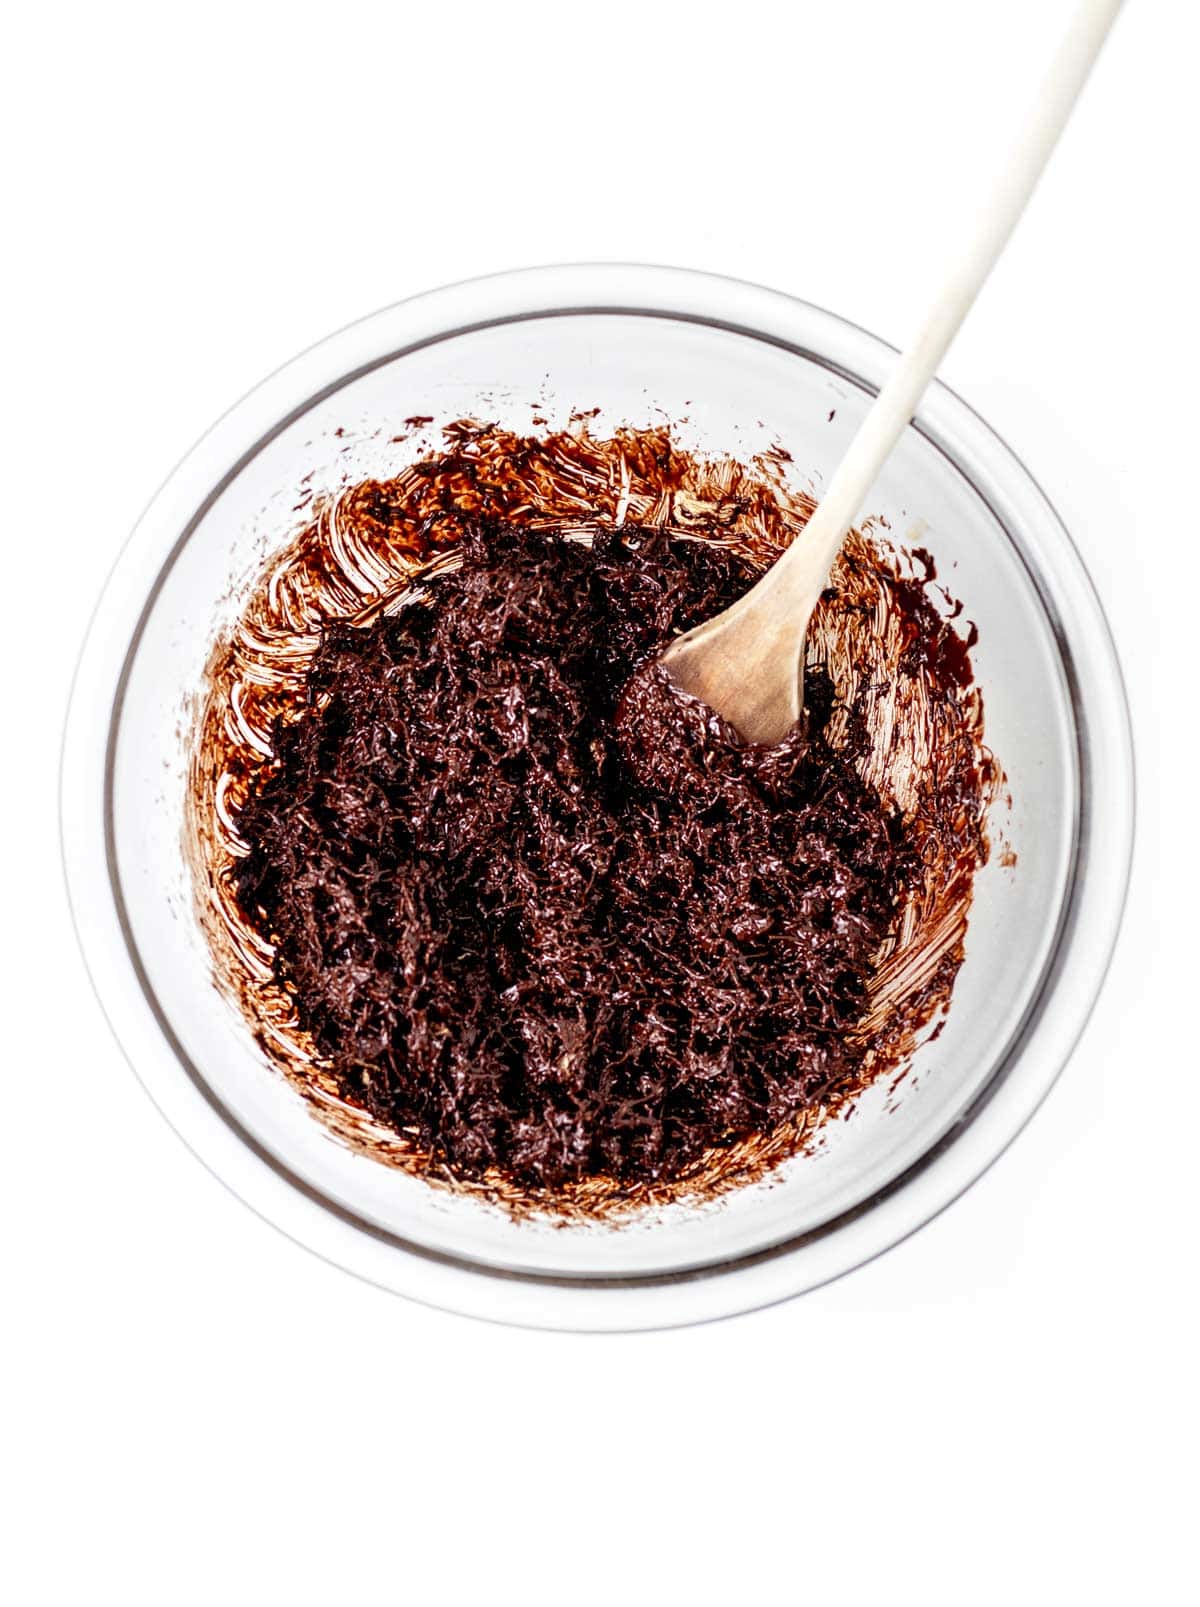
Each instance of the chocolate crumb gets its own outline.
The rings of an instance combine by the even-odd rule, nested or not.
[[[821,737],[833,703],[827,677],[812,676],[809,724],[776,749],[747,747],[704,706],[678,696],[652,661],[670,636],[731,603],[754,579],[747,567],[714,548],[645,531],[599,533],[591,548],[502,523],[474,522],[462,531],[463,567],[428,586],[427,603],[364,627],[330,626],[308,676],[308,710],[273,736],[278,765],[244,807],[238,827],[249,851],[236,872],[240,901],[272,937],[278,973],[343,1092],[389,1126],[409,1131],[456,1175],[479,1178],[494,1169],[529,1187],[553,1188],[600,1174],[624,1181],[672,1180],[709,1148],[781,1123],[855,1081],[866,1046],[851,1037],[866,1012],[873,961],[917,863],[901,821]]]
[[[801,529],[814,504],[772,450],[748,463],[687,453],[665,425],[592,436],[583,418],[564,431],[528,437],[471,419],[443,426],[441,449],[387,478],[320,492],[248,590],[213,651],[196,711],[185,841],[215,976],[277,1067],[342,1143],[439,1186],[562,1218],[603,1216],[736,1187],[807,1146],[875,1080],[894,1078],[948,1002],[962,954],[975,872],[987,856],[986,813],[1004,780],[983,740],[982,703],[967,652],[923,565],[868,527],[851,533],[809,629],[807,727],[778,750],[753,750],[654,677],[653,656],[671,633],[734,598]],[[818,943],[830,967],[802,963]]]

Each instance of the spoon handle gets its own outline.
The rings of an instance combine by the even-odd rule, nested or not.
[[[896,442],[914,414],[921,397],[1019,219],[1051,155],[1123,0],[1081,0],[1040,88],[1033,110],[1012,150],[975,231],[930,306],[914,340],[899,359],[838,466],[803,535],[775,566],[776,577],[799,602],[810,608],[826,582],[830,568],[873,483]]]

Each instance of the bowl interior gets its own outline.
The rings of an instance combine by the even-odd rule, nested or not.
[[[962,466],[917,428],[908,429],[873,493],[868,511],[887,520],[895,542],[926,547],[980,634],[973,661],[984,696],[987,738],[1006,775],[1013,803],[993,820],[1016,859],[994,854],[977,879],[965,956],[945,1031],[918,1051],[908,1078],[893,1097],[879,1085],[858,1102],[852,1118],[828,1124],[820,1147],[787,1163],[772,1177],[702,1206],[672,1206],[613,1224],[567,1226],[513,1219],[475,1200],[456,1197],[343,1148],[264,1058],[236,1011],[215,989],[181,848],[192,705],[214,637],[231,620],[264,559],[293,533],[301,481],[331,490],[349,478],[387,474],[426,451],[440,424],[468,415],[525,431],[566,426],[572,410],[599,408],[591,430],[671,421],[689,449],[746,457],[779,442],[791,453],[797,481],[821,488],[869,405],[871,393],[829,353],[806,352],[743,330],[661,313],[582,311],[516,318],[430,339],[353,373],[268,433],[200,506],[160,575],[140,628],[118,705],[112,760],[110,842],[128,927],[146,981],[188,1064],[188,1069],[287,1172],[352,1216],[411,1243],[491,1266],[586,1278],[679,1271],[734,1258],[799,1238],[870,1200],[911,1167],[960,1122],[992,1081],[1042,982],[1072,871],[1079,790],[1076,737],[1069,692],[1052,625],[1015,540]],[[415,414],[434,421],[401,444],[391,440]]]

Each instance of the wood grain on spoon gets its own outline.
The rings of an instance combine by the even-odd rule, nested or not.
[[[978,227],[953,272],[941,286],[914,342],[898,361],[830,481],[829,488],[798,538],[746,595],[728,609],[673,641],[660,660],[674,683],[722,715],[749,742],[778,743],[803,713],[804,644],[809,621],[841,546],[881,468],[914,413],[922,395],[1017,222],[1070,115],[1123,0],[1082,0],[1045,78],[1030,117],[991,196]]]

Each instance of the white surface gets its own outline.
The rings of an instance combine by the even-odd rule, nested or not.
[[[1057,1],[800,4],[780,49],[776,7],[750,0],[677,37],[666,7],[465,6],[443,19],[380,7],[30,8],[8,30],[9,83],[0,110],[9,162],[3,393],[9,566],[2,656],[10,740],[23,759],[4,792],[7,866],[5,1106],[0,1153],[6,1244],[3,1594],[18,1603],[93,1601],[106,1588],[126,1603],[390,1598],[559,1602],[797,1598],[848,1602],[1190,1601],[1196,1585],[1184,1520],[1194,1514],[1197,1056],[1191,1015],[1197,869],[1171,852],[1194,763],[1171,734],[1193,725],[1196,555],[1194,485],[1199,256],[1193,219],[1197,18],[1189,7],[1130,4],[1026,219],[946,364],[946,376],[1025,457],[1078,537],[1125,655],[1140,753],[1141,827],[1131,904],[1110,983],[1073,1063],[1029,1129],[966,1199],[885,1259],[795,1304],[707,1329],[628,1339],[576,1339],[492,1329],[409,1306],[323,1266],[256,1220],[188,1157],[127,1072],[87,989],[58,882],[53,795],[57,738],[74,644],[117,547],[165,470],[224,406],[293,351],[361,312],[431,283],[526,261],[610,256],[679,261],[791,287],[898,342],[908,334],[929,263],[956,236],[969,173],[1002,145],[1067,7]],[[483,153],[485,181],[437,197],[427,179]],[[57,612],[49,629],[18,603],[53,578]],[[1123,541],[1170,569],[1122,563]]]

